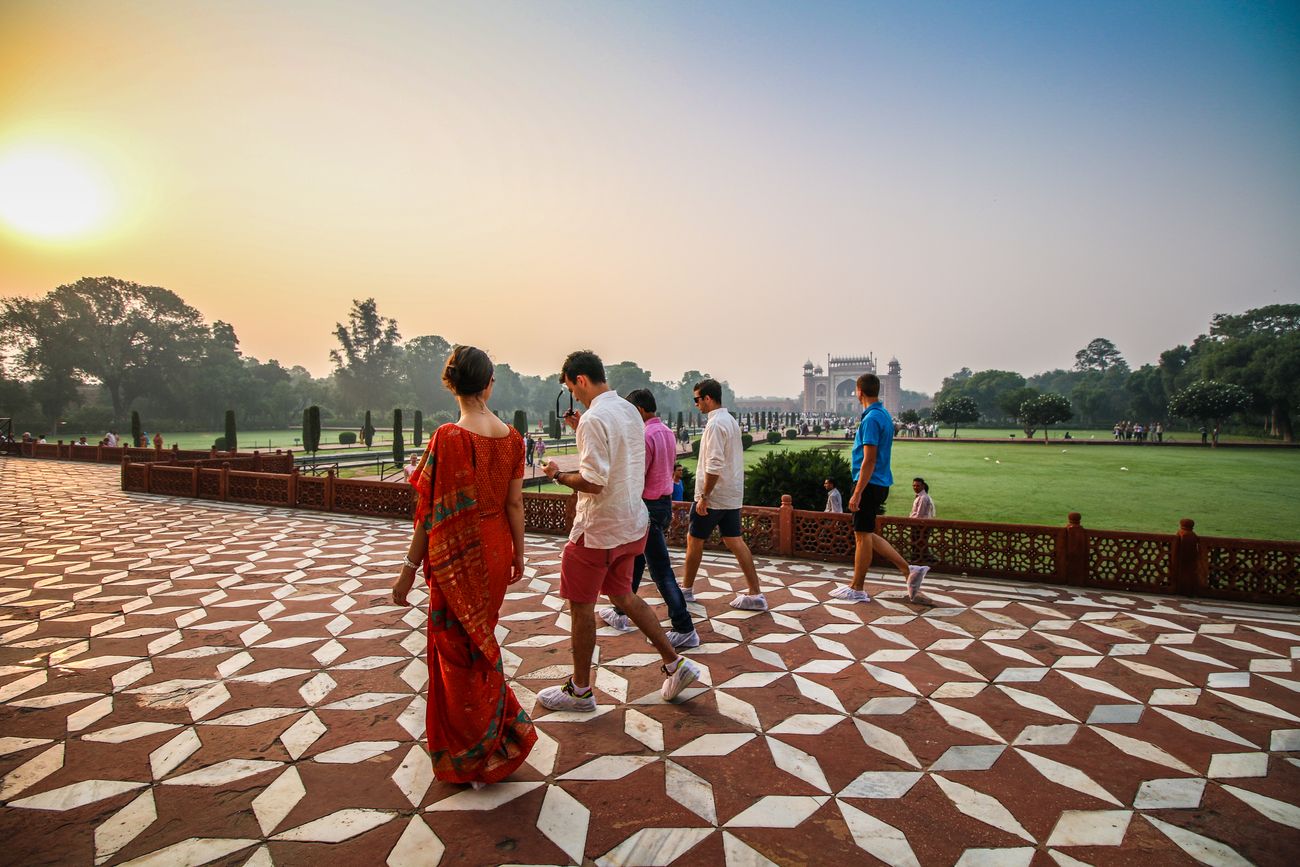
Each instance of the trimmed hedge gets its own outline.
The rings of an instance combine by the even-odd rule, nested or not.
[[[357,443],[357,436],[356,432],[346,431],[338,434],[338,440],[341,445],[351,445]]]

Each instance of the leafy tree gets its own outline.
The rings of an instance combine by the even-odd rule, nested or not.
[[[403,436],[402,413],[401,409],[395,408],[393,411],[393,429],[392,452],[394,463],[400,466],[405,459],[405,449]]]
[[[226,444],[229,451],[238,451],[238,446],[236,416],[233,409],[228,409],[225,413],[225,418],[224,423]],[[135,414],[133,414],[133,424],[134,422]]]
[[[1292,411],[1300,406],[1300,304],[1278,304],[1250,310],[1238,315],[1217,315],[1213,317],[1209,335],[1198,338],[1194,346],[1204,376],[1244,387],[1252,394],[1254,407],[1268,416],[1270,430],[1287,442],[1294,442]]]
[[[1168,402],[1168,398],[1159,368],[1149,363],[1131,372],[1125,383],[1125,390],[1129,397],[1129,417],[1142,420],[1146,423],[1164,418]]]
[[[400,365],[405,379],[408,394],[415,405],[436,410],[452,410],[456,407],[454,398],[441,382],[442,372],[452,348],[451,344],[439,335],[423,335],[407,341],[402,348]]]
[[[1122,355],[1113,342],[1104,338],[1095,338],[1075,354],[1075,370],[1080,371],[1093,371],[1104,372],[1112,368],[1118,368],[1127,373],[1128,366]]]
[[[1025,386],[1025,378],[1017,372],[990,369],[977,372],[961,378],[945,380],[945,385],[936,396],[936,402],[942,402],[961,397],[967,397],[974,400],[982,417],[989,418],[996,418],[1004,415],[999,403],[1003,394]],[[1005,415],[1014,418],[1014,413]]]
[[[347,325],[336,323],[335,336],[341,347],[330,351],[330,357],[335,365],[335,378],[345,405],[351,408],[359,407],[363,401],[389,398],[393,390],[399,353],[398,344],[400,334],[396,320],[379,315],[374,297],[353,301]]]
[[[513,422],[513,427],[523,436],[528,435],[528,420],[527,411],[520,409],[514,411]]]
[[[38,396],[47,412],[60,402],[71,399],[69,386],[89,378],[100,381],[111,399],[115,419],[123,419],[132,397],[167,386],[176,371],[197,356],[200,343],[207,333],[200,314],[169,290],[108,277],[97,277],[62,285],[41,298],[17,298],[0,301],[0,332],[16,348],[19,367],[44,384]]]
[[[744,503],[751,505],[780,506],[782,494],[790,494],[795,508],[806,510],[820,510],[824,505],[827,496],[823,485],[825,478],[831,478],[843,494],[852,488],[851,469],[840,450],[809,449],[801,451],[782,450],[767,454],[746,474]]]
[[[898,417],[898,421],[903,424],[915,424],[920,422],[920,414],[914,409],[908,409],[901,412]]]
[[[1052,393],[1045,393],[1027,398],[1018,409],[1017,415],[1027,437],[1032,437],[1036,429],[1040,428],[1044,429],[1044,440],[1048,439],[1047,429],[1050,425],[1070,420],[1073,416],[1070,400],[1063,395]]]
[[[423,437],[423,412],[418,409],[414,411],[412,445],[417,447],[422,443]]]
[[[650,389],[652,382],[650,373],[631,361],[622,361],[615,364],[605,366],[607,381],[611,389],[624,396],[636,389]]]
[[[1024,386],[1003,393],[998,399],[998,408],[1006,418],[1013,419],[1020,421],[1020,414],[1021,406],[1027,401],[1040,394],[1038,390],[1028,386]],[[1033,436],[1033,431],[1026,431],[1026,436]]]
[[[375,430],[372,423],[371,414],[371,410],[366,410],[362,430],[362,439],[366,447],[368,448],[372,447]]]
[[[944,424],[952,425],[954,438],[956,437],[958,425],[962,423],[975,423],[980,417],[979,407],[971,397],[957,397],[938,402],[932,413],[932,418]]]
[[[1171,397],[1168,408],[1171,415],[1197,420],[1212,428],[1212,445],[1216,447],[1223,422],[1231,416],[1248,408],[1252,402],[1250,394],[1243,388],[1234,384],[1208,380],[1203,380],[1180,390]]]

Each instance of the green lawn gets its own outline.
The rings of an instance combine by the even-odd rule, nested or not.
[[[910,480],[919,475],[928,480],[939,517],[972,521],[1064,525],[1069,511],[1081,512],[1085,527],[1175,533],[1180,517],[1194,518],[1198,534],[1300,541],[1300,511],[1295,504],[1300,484],[1300,452],[1290,450],[1166,449],[1144,446],[1090,448],[1059,443],[1037,446],[895,440],[892,464],[895,484],[887,513],[907,515],[912,499]],[[828,444],[799,439],[774,446],[756,445],[744,454],[747,468],[776,448],[807,448]],[[682,461],[694,473],[695,460]]]

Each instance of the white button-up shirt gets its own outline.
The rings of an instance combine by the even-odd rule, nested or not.
[[[586,412],[581,414],[576,433],[579,462],[578,472],[587,482],[603,486],[601,494],[579,492],[575,519],[569,539],[574,542],[585,535],[584,547],[596,549],[610,549],[644,538],[648,528],[648,515],[642,498],[645,476],[645,425],[635,408],[615,392],[607,391],[595,397]]]
[[[738,423],[724,407],[709,412],[701,440],[696,479],[695,500],[703,495],[705,474],[717,475],[719,478],[709,495],[707,504],[709,509],[727,510],[740,508],[743,504],[744,480],[741,433]]]

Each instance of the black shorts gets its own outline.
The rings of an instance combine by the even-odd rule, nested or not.
[[[859,510],[853,514],[853,521],[854,531],[860,533],[876,533],[876,517],[885,513],[885,505],[890,489],[886,486],[868,484],[865,488],[859,502]]]
[[[701,517],[697,512],[692,502],[688,528],[689,535],[699,539],[708,539],[715,527],[719,529],[722,538],[737,537],[742,536],[740,514],[740,508],[722,510],[710,508],[707,514]]]

